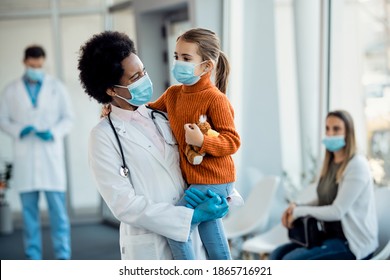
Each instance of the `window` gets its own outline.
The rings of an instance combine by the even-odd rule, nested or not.
[[[332,1],[332,27],[331,73],[330,110],[342,108],[348,110],[354,118],[356,130],[358,146],[362,152],[368,156],[376,184],[381,185],[389,185],[390,181],[390,90],[389,61],[390,49],[389,32],[390,2],[385,0],[372,0],[368,1],[358,0],[345,0],[343,1]]]

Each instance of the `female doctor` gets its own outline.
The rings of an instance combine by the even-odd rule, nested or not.
[[[228,211],[227,201],[211,193],[210,197],[200,194],[192,193],[192,198],[202,203],[194,209],[174,205],[183,194],[185,183],[181,175],[177,146],[170,130],[168,120],[160,112],[151,110],[144,105],[152,97],[152,84],[141,61],[136,54],[133,41],[125,34],[111,31],[107,31],[91,37],[81,48],[78,67],[81,83],[87,94],[102,104],[111,104],[111,112],[96,125],[90,133],[89,158],[92,171],[97,182],[99,192],[116,218],[120,221],[120,250],[122,259],[172,259],[172,255],[166,239],[169,238],[183,242],[188,240],[191,224],[223,217]],[[202,259],[206,258],[205,252],[196,231],[192,237],[197,249],[197,258]]]

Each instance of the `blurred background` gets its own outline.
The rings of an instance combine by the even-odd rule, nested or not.
[[[281,180],[263,231],[280,221],[280,215],[288,200],[292,200],[307,186],[315,182],[324,151],[321,142],[324,132],[324,120],[328,110],[347,109],[354,118],[359,149],[368,156],[377,187],[390,185],[390,1],[386,0],[134,0],[0,0],[0,88],[23,74],[23,52],[26,46],[35,43],[44,46],[47,55],[45,70],[61,79],[69,91],[76,116],[74,128],[66,140],[69,215],[73,226],[89,223],[108,223],[116,227],[117,222],[99,196],[87,162],[87,144],[90,130],[99,120],[101,106],[84,94],[79,82],[77,66],[80,46],[93,35],[104,30],[123,31],[135,40],[138,52],[154,84],[154,99],[175,82],[170,74],[175,40],[180,33],[192,27],[203,27],[215,31],[221,39],[223,51],[227,54],[232,70],[227,94],[235,110],[236,124],[242,139],[242,146],[234,157],[238,171],[236,187],[247,200],[253,187],[264,176],[276,176]],[[2,225],[1,235],[13,235],[21,226],[21,207],[18,195],[13,185],[12,175],[5,177],[12,164],[13,150],[11,139],[0,131],[0,181],[7,181],[6,187],[1,186],[1,203],[8,205],[12,227]],[[6,250],[1,246],[2,259],[7,258]],[[46,209],[45,200],[41,198],[42,210]],[[48,221],[43,210],[42,222]],[[113,236],[115,245],[118,237],[115,232]]]

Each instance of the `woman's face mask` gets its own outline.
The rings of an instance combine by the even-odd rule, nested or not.
[[[179,82],[185,85],[193,85],[197,83],[200,79],[200,78],[204,73],[204,71],[201,75],[197,76],[194,74],[195,70],[195,67],[202,64],[206,62],[207,61],[204,61],[198,64],[196,64],[189,62],[177,60],[175,60],[172,67],[171,71],[175,79]]]
[[[139,106],[144,104],[150,101],[153,93],[153,85],[148,75],[146,73],[145,75],[135,82],[128,86],[114,85],[117,87],[126,88],[129,90],[131,97],[130,99],[127,99],[121,96],[117,95],[116,96],[124,100],[130,104],[134,106]]]
[[[324,138],[323,138],[322,142],[325,146],[328,151],[332,152],[336,152],[342,149],[346,144],[344,135],[338,135],[334,136],[327,136]]]

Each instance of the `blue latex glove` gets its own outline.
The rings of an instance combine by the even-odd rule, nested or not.
[[[45,131],[35,132],[36,136],[37,136],[43,140],[44,141],[50,141],[54,139],[54,138],[51,132],[49,131],[51,130],[47,130]]]
[[[24,127],[21,131],[20,133],[20,137],[21,139],[25,137],[31,133],[34,133],[36,130],[34,126],[29,125],[29,126]]]
[[[191,223],[196,224],[221,218],[225,216],[228,212],[229,208],[226,198],[217,195],[210,198],[209,198],[204,202],[198,205],[194,210],[194,212]]]
[[[204,202],[208,199],[212,197],[216,196],[216,194],[210,190],[207,191],[207,195],[205,194],[201,191],[197,189],[193,188],[187,190],[186,189],[184,198],[187,202],[186,207],[189,208],[194,209],[200,204]]]

